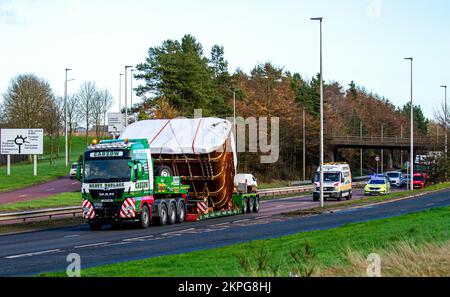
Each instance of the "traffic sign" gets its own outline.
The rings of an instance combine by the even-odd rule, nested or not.
[[[0,136],[0,155],[43,155],[43,129],[1,129]]]
[[[378,156],[375,157],[376,162],[379,162],[380,161],[380,157]]]

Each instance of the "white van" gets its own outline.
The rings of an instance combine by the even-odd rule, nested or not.
[[[352,177],[350,168],[349,164],[345,163],[327,163],[323,165],[324,177],[324,201],[328,198],[334,198],[340,201],[345,197],[349,201],[352,197]],[[320,198],[320,166],[319,166],[316,174],[313,181],[314,183],[314,188],[313,197],[314,201],[318,201]]]
[[[234,178],[234,184],[237,189],[240,183],[241,184],[246,184],[247,186],[247,191],[250,192],[256,192],[257,190],[257,179],[251,174],[236,174]]]

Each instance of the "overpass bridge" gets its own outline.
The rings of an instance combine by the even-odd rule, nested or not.
[[[410,138],[386,136],[388,137],[354,136],[348,135],[346,136],[331,136],[327,138],[325,143],[330,154],[329,157],[333,161],[337,161],[338,150],[347,148],[352,149],[361,149],[365,150],[369,149],[378,150],[385,150],[393,152],[395,150],[410,152]],[[414,138],[414,146],[415,154],[417,153],[431,151],[440,151],[444,149],[444,141],[433,136],[426,136],[424,137],[420,137]]]

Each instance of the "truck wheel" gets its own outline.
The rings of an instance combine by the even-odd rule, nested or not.
[[[174,202],[170,202],[168,206],[168,215],[167,224],[170,225],[175,224],[176,222],[176,218],[177,214],[176,209],[176,204]]]
[[[247,206],[248,213],[252,213],[254,208],[254,200],[251,196],[248,200],[248,208]]]
[[[317,202],[318,200],[319,202],[319,195],[313,195],[313,201]]]
[[[243,200],[243,204],[242,206],[244,215],[246,213],[248,213],[248,198],[244,198]]]
[[[342,192],[340,192],[340,193],[337,200],[340,201],[342,201]]]
[[[91,230],[92,231],[96,231],[101,230],[102,226],[102,224],[98,222],[94,221],[92,221],[88,223]]]
[[[166,225],[167,221],[167,207],[165,203],[161,203],[159,209],[158,225],[162,226]]]
[[[182,223],[184,222],[186,217],[186,213],[185,204],[183,200],[180,200],[177,207],[177,223]]]
[[[142,208],[140,216],[140,227],[143,229],[145,229],[149,227],[150,223],[150,218],[149,209],[147,205],[144,205]]]
[[[255,213],[258,213],[260,208],[260,199],[257,195],[255,198],[253,209],[254,214]]]
[[[158,166],[156,170],[155,175],[158,176],[166,177],[173,176],[173,172],[171,168],[167,166]]]

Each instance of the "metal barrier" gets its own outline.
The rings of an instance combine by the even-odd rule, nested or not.
[[[75,217],[82,214],[81,204],[80,206],[75,206],[58,208],[42,209],[27,211],[8,213],[0,213],[0,222],[15,221],[21,220],[23,222],[32,219],[48,217],[50,219],[57,216],[66,216],[71,215]],[[314,188],[311,184],[307,186],[299,186],[287,187],[271,189],[267,189],[258,191],[258,194],[262,197],[271,197],[312,192]],[[357,182],[352,185],[357,188],[364,184],[364,182]]]

